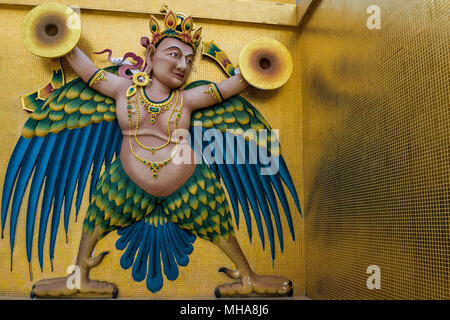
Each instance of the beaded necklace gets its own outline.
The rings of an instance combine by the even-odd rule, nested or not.
[[[168,134],[169,135],[168,140],[166,143],[158,147],[148,147],[144,145],[138,140],[137,135],[138,130],[139,126],[139,102],[138,98],[134,94],[134,101],[128,96],[128,120],[130,132],[132,130],[131,115],[131,103],[133,102],[135,106],[136,110],[136,126],[134,134],[135,139],[139,146],[145,149],[145,150],[152,151],[152,154],[161,149],[167,146],[170,142],[173,133],[176,140],[176,145],[173,152],[171,154],[167,159],[160,161],[151,161],[143,158],[136,154],[132,147],[131,135],[129,135],[129,143],[130,149],[135,158],[140,162],[149,168],[152,172],[153,178],[157,178],[161,168],[166,165],[173,159],[176,154],[178,149],[178,145],[179,141],[176,135],[176,133],[179,121],[181,118],[183,110],[183,98],[178,89],[176,95],[176,101],[167,122]],[[170,121],[175,111],[177,112],[173,131],[170,128]],[[177,108],[176,106],[178,102],[179,97],[181,97],[180,102],[180,106]],[[168,110],[173,106],[170,106]]]
[[[147,97],[143,87],[141,85],[140,89],[141,93],[141,96],[140,101],[143,106],[144,110],[145,110],[149,113],[150,117],[150,123],[153,124],[155,123],[158,115],[162,112],[168,111],[172,107],[171,103],[174,97],[174,92],[172,92],[168,98],[162,102],[158,103],[156,103],[152,101]]]

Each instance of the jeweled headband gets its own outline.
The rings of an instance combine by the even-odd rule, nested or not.
[[[187,44],[192,47],[195,51],[199,45],[201,40],[201,36],[202,28],[200,27],[194,30],[194,25],[193,20],[191,16],[186,16],[182,14],[176,14],[171,10],[167,12],[167,13],[164,19],[165,30],[162,30],[159,23],[157,19],[152,15],[150,19],[150,29],[152,36],[151,44],[153,44],[156,48],[160,42],[164,39],[169,37],[176,38]]]

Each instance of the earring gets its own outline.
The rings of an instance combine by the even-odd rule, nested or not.
[[[126,96],[128,98],[135,94],[137,90],[137,87],[143,87],[147,85],[151,81],[147,73],[143,72],[138,72],[133,75],[132,82],[133,80],[133,85],[129,87],[127,91]]]

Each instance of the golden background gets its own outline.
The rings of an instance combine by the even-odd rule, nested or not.
[[[303,148],[305,232],[305,295],[314,299],[450,299],[449,261],[450,257],[450,208],[449,185],[450,181],[449,42],[449,0],[425,1],[420,0],[396,1],[372,1],[322,0],[302,27],[300,51],[303,125]],[[381,29],[368,29],[366,8],[375,4],[381,8]],[[381,289],[369,290],[365,284],[369,276],[366,271],[370,265],[379,265]]]
[[[293,77],[281,89],[266,92],[250,88],[243,93],[262,113],[274,129],[279,129],[282,151],[299,193],[305,220],[294,214],[296,242],[292,243],[284,222],[285,249],[282,255],[278,250],[273,269],[269,249],[263,251],[255,233],[251,245],[243,225],[237,236],[250,262],[259,273],[289,276],[294,281],[294,295],[317,299],[450,299],[450,249],[449,82],[449,2],[445,0],[313,1],[300,27],[293,27],[294,18],[285,20],[296,1],[282,1],[286,7],[272,3],[273,13],[254,10],[250,16],[229,14],[240,8],[226,8],[226,4],[239,2],[229,0],[217,13],[209,7],[195,22],[203,26],[203,40],[215,40],[236,63],[240,51],[247,42],[260,37],[269,37],[279,40],[290,50],[294,63]],[[0,5],[0,22],[10,28],[0,30],[3,51],[0,57],[1,112],[3,121],[0,175],[2,183],[6,165],[27,115],[20,107],[20,97],[46,84],[50,77],[48,60],[35,57],[24,48],[19,38],[21,21],[31,6]],[[180,275],[174,283],[166,281],[162,290],[156,294],[149,293],[144,284],[132,281],[130,270],[122,270],[118,263],[122,252],[113,249],[117,234],[113,233],[100,242],[96,252],[112,250],[100,266],[92,271],[92,277],[117,283],[122,297],[165,298],[212,298],[215,286],[230,281],[216,270],[221,266],[232,266],[227,257],[211,243],[197,240],[188,266],[180,268]],[[82,10],[83,37],[80,46],[100,68],[107,65],[106,55],[96,56],[91,52],[111,47],[115,58],[130,50],[142,54],[139,37],[148,33],[148,14],[142,14],[95,10]],[[9,219],[5,232],[5,239],[0,240],[0,296],[27,296],[31,287],[26,259],[24,233],[24,203],[17,228],[13,273],[9,271]],[[83,209],[76,224],[72,215],[68,245],[64,241],[64,231],[61,223],[56,251],[55,272],[51,273],[48,259],[45,255],[43,274],[39,270],[36,245],[33,249],[33,280],[64,275],[67,266],[75,261],[83,215]],[[219,82],[225,77],[218,67],[197,57],[197,70],[189,80],[206,79]],[[366,286],[367,268],[372,265],[380,266],[382,288],[370,290]],[[381,8],[381,29],[367,29],[366,22],[369,16],[365,9],[374,4]],[[207,1],[200,0],[179,4],[184,8],[189,5],[197,13]],[[232,21],[206,18],[210,14],[237,17]],[[64,68],[69,80],[76,77],[65,62]],[[108,1],[96,1],[95,6],[108,6]],[[138,0],[133,0],[131,9],[140,7]],[[257,23],[270,17],[270,24]],[[299,0],[300,4],[312,2]]]
[[[300,70],[299,31],[291,27],[273,26],[240,22],[200,19],[194,19],[194,23],[203,27],[203,41],[213,40],[224,49],[236,65],[240,51],[247,42],[264,36],[280,40],[290,51],[294,60],[294,71],[288,83],[276,91],[263,91],[251,88],[242,93],[266,118],[274,130],[278,128],[282,151],[300,197],[302,193],[301,147]],[[0,181],[2,185],[9,158],[28,114],[21,109],[20,97],[40,88],[50,80],[51,72],[49,60],[35,56],[25,49],[20,38],[21,22],[32,7],[23,5],[0,4],[0,23],[9,27],[0,29],[0,37],[3,51],[0,57],[0,110],[3,125],[0,132],[3,145],[0,151]],[[233,281],[217,271],[220,266],[233,267],[232,263],[220,249],[211,243],[197,238],[188,266],[181,267],[178,279],[172,282],[165,279],[163,289],[154,295],[148,291],[144,281],[139,283],[132,280],[131,269],[123,270],[118,263],[123,251],[114,249],[118,235],[114,232],[99,242],[95,252],[111,251],[102,264],[91,271],[91,278],[113,282],[118,285],[120,297],[165,298],[213,298],[216,285]],[[69,231],[69,243],[65,244],[65,232],[61,219],[55,251],[54,272],[50,272],[50,262],[48,257],[49,233],[44,248],[44,267],[41,273],[37,257],[37,234],[36,227],[32,262],[33,282],[29,278],[25,246],[25,224],[27,197],[24,197],[16,231],[13,271],[10,271],[9,218],[6,222],[5,237],[0,242],[0,296],[28,297],[32,283],[43,278],[65,276],[67,267],[75,262],[81,231],[81,226],[88,202],[85,196],[76,224],[74,210],[70,218]],[[120,57],[129,50],[143,56],[144,49],[139,43],[141,36],[149,36],[148,22],[150,15],[119,12],[81,9],[82,37],[79,46],[100,68],[108,65],[107,54],[95,55],[91,53],[109,48],[113,50],[113,57]],[[303,225],[299,214],[294,211],[294,203],[290,200],[297,241],[292,242],[285,218],[282,217],[285,243],[284,254],[276,247],[276,258],[272,267],[269,246],[263,251],[254,223],[253,243],[250,244],[241,212],[241,224],[237,236],[244,252],[256,272],[267,275],[282,275],[290,278],[294,285],[294,295],[304,295]],[[187,81],[205,79],[218,82],[226,78],[220,68],[198,54],[195,62],[196,70]],[[64,59],[63,66],[68,82],[76,76]],[[96,5],[108,5],[108,1],[97,1]],[[122,9],[128,10],[125,1]],[[169,7],[177,12],[176,6]],[[35,221],[39,221],[39,212]],[[162,22],[162,15],[157,18]]]

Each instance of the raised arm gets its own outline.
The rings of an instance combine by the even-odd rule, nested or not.
[[[99,70],[80,48],[76,47],[70,54],[65,55],[66,60],[67,60],[77,74],[82,78],[84,82],[88,83],[96,72],[100,71]],[[104,76],[105,80],[93,81],[91,87],[97,91],[105,95],[115,99],[121,88],[129,84],[129,80],[123,78],[114,74],[105,71]]]
[[[204,85],[197,87],[184,91],[183,96],[185,100],[185,107],[192,111],[210,106],[215,104],[219,102],[219,100],[214,98],[208,91],[208,85]],[[216,84],[221,96],[223,100],[227,99],[232,96],[241,92],[249,85],[245,80],[240,73]]]

